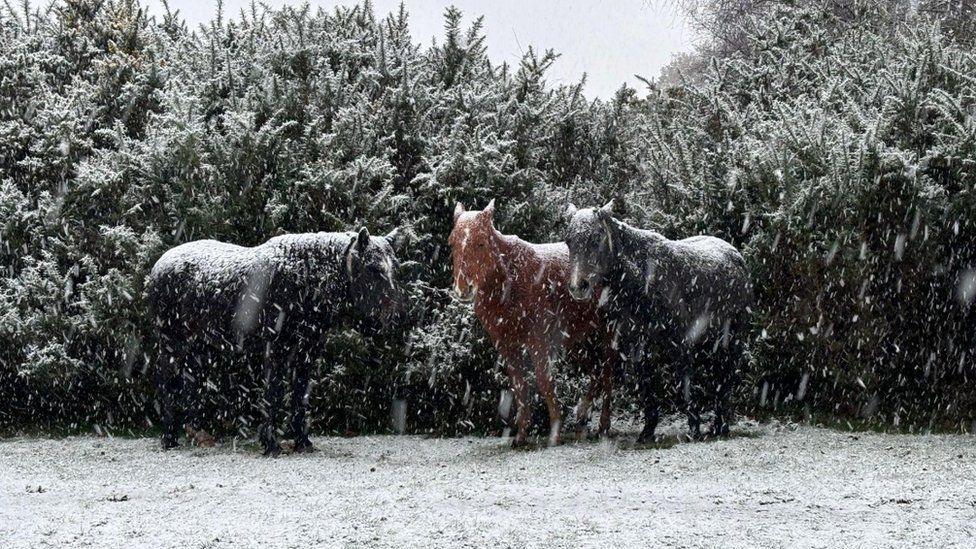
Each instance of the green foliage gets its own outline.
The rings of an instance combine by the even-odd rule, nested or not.
[[[251,8],[233,20],[220,17],[191,33],[176,13],[154,20],[133,0],[62,0],[46,11],[0,8],[0,394],[0,424],[147,426],[156,420],[152,386],[153,335],[143,298],[143,279],[160,253],[181,242],[210,237],[249,246],[287,232],[349,230],[366,223],[375,234],[408,223],[417,237],[409,254],[416,324],[402,342],[367,342],[352,334],[336,334],[328,358],[316,363],[310,415],[318,431],[357,432],[388,428],[393,400],[406,401],[407,429],[447,432],[492,429],[502,379],[491,349],[469,311],[446,295],[451,267],[446,243],[456,200],[476,209],[497,198],[499,228],[535,241],[558,239],[564,204],[590,205],[624,197],[626,218],[674,237],[710,232],[743,248],[753,272],[758,298],[752,359],[740,399],[742,411],[796,405],[842,417],[858,414],[914,424],[970,420],[976,399],[971,380],[976,333],[967,282],[976,263],[974,207],[976,56],[960,35],[957,18],[944,33],[937,18],[865,2],[798,7],[779,1],[743,22],[743,42],[725,56],[682,61],[699,74],[668,77],[669,87],[651,85],[646,96],[625,87],[607,101],[584,98],[580,85],[549,86],[545,73],[558,56],[529,50],[518,67],[493,64],[486,56],[480,19],[466,26],[460,11],[449,9],[440,43],[424,49],[413,42],[405,10],[377,19],[369,4],[327,11]],[[211,417],[227,430],[253,427],[259,374],[224,363],[210,386]],[[564,378],[563,400],[574,400],[578,386]]]

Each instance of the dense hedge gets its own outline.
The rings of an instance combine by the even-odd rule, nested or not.
[[[544,75],[556,56],[529,51],[518,68],[493,64],[486,58],[479,20],[465,26],[459,12],[449,9],[438,45],[422,48],[411,39],[405,11],[377,19],[369,5],[315,12],[307,8],[255,9],[190,30],[175,13],[155,21],[135,1],[61,0],[45,11],[0,10],[0,424],[145,428],[156,419],[150,382],[154,342],[143,298],[143,279],[156,258],[171,245],[204,237],[251,245],[280,233],[350,229],[364,223],[378,232],[408,222],[417,236],[408,268],[416,322],[403,337],[375,343],[345,332],[332,338],[330,357],[315,366],[311,417],[316,431],[356,432],[388,429],[393,401],[405,401],[408,429],[447,432],[492,429],[503,378],[471,312],[446,294],[450,268],[446,241],[456,200],[475,207],[497,198],[502,230],[533,240],[558,239],[565,203],[594,204],[619,196],[627,219],[676,237],[700,233],[716,234],[744,249],[759,292],[751,360],[740,395],[743,411],[798,411],[912,426],[969,425],[976,409],[974,381],[976,265],[976,57],[972,47],[941,31],[939,18],[858,1],[837,9],[780,2],[747,20],[743,47],[693,64],[694,75],[671,69],[668,86],[650,84],[643,92],[624,87],[610,100],[588,100],[577,85],[549,87]],[[245,390],[257,384],[254,373],[241,387],[210,386],[212,418],[227,430],[253,428],[256,411]],[[579,376],[562,372],[562,394],[569,405],[577,394]]]

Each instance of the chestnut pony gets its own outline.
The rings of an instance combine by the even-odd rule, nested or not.
[[[494,200],[482,211],[468,211],[458,202],[454,214],[454,227],[448,241],[452,251],[454,290],[458,298],[466,302],[473,302],[474,312],[492,341],[510,378],[515,395],[517,433],[512,445],[525,444],[531,411],[531,394],[527,376],[534,370],[536,384],[546,403],[550,422],[550,444],[558,443],[561,420],[561,411],[550,369],[554,360],[561,356],[582,363],[590,374],[589,386],[577,408],[576,428],[578,436],[584,433],[591,402],[598,390],[603,388],[603,406],[600,422],[600,434],[608,431],[610,418],[612,359],[617,355],[610,347],[611,335],[595,301],[574,301],[568,290],[570,263],[566,243],[535,244],[526,242],[515,236],[501,234],[493,227]]]

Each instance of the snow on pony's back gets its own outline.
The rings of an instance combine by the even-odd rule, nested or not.
[[[245,280],[255,266],[268,262],[275,263],[279,269],[294,270],[299,257],[307,258],[321,256],[321,267],[327,271],[333,270],[338,263],[326,259],[334,258],[338,260],[341,253],[349,243],[353,233],[306,233],[284,235],[275,237],[260,245],[253,247],[246,247],[214,240],[198,240],[179,245],[165,252],[153,267],[149,277],[150,281],[159,280],[168,275],[192,275],[202,287],[218,284]]]
[[[343,287],[343,256],[353,239],[354,233],[307,233],[277,236],[256,247],[245,247],[214,240],[194,241],[177,246],[166,252],[153,267],[146,286],[157,313],[167,310],[180,310],[182,320],[207,324],[201,328],[231,337],[239,343],[263,323],[267,329],[278,323],[278,319],[263,313],[268,301],[279,310],[290,309],[305,316],[314,314],[321,328],[326,328],[337,314],[339,306],[349,296]],[[206,309],[208,314],[202,318],[194,318],[193,309]],[[314,295],[314,303],[305,303],[310,295]]]

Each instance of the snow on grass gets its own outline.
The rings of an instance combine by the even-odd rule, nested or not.
[[[457,546],[687,546],[778,547],[965,546],[976,533],[976,440],[972,436],[852,434],[811,427],[739,425],[732,439],[706,443],[677,443],[672,435],[665,443],[638,449],[626,435],[609,441],[565,444],[559,447],[513,450],[498,438],[428,439],[411,435],[314,439],[320,452],[263,459],[255,445],[225,443],[213,449],[158,450],[157,440],[80,437],[53,439],[20,438],[0,441],[0,538],[4,547],[84,546],[111,547],[152,546],[156,547]]]

